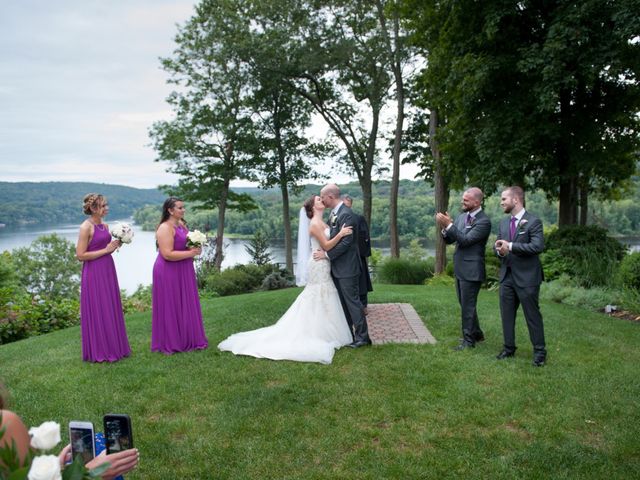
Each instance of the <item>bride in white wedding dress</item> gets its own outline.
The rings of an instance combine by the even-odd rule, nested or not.
[[[325,207],[317,195],[306,200],[301,210],[298,247],[298,284],[306,284],[304,289],[284,315],[274,325],[251,331],[233,334],[217,346],[221,351],[230,351],[237,355],[245,355],[276,360],[289,360],[330,364],[336,349],[349,344],[353,341],[352,333],[347,323],[337,290],[330,275],[330,260],[315,261],[311,256],[313,251],[320,248],[326,251],[334,247],[342,237],[352,234],[352,227],[344,226],[336,237],[329,240],[329,227],[321,220]]]

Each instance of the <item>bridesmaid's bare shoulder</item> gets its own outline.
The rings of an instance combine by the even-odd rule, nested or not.
[[[93,234],[94,226],[88,219],[82,222],[79,229],[80,233],[87,233],[91,236]]]

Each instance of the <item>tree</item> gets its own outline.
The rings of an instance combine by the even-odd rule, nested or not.
[[[270,264],[272,260],[271,254],[269,252],[269,235],[262,230],[257,230],[254,234],[248,245],[245,246],[245,249],[252,259],[252,262],[259,266]]]
[[[398,258],[400,253],[398,225],[398,201],[400,162],[405,115],[405,80],[403,71],[405,64],[414,61],[411,48],[406,39],[405,33],[401,31],[400,18],[400,4],[395,0],[375,0],[376,8],[387,57],[387,63],[393,73],[395,89],[396,116],[392,152],[392,173],[389,216],[390,232],[390,244],[391,256]]]
[[[53,298],[78,298],[80,285],[81,262],[76,259],[75,250],[73,243],[55,234],[38,237],[29,247],[16,248],[12,253],[12,262],[15,267],[19,281],[30,293]]]
[[[639,17],[629,13],[638,9],[637,0],[612,1],[592,0],[577,3],[568,0],[515,2],[433,1],[406,0],[407,7],[420,12],[412,21],[415,41],[428,51],[428,63],[423,75],[425,101],[437,108],[441,117],[440,146],[448,165],[458,170],[465,182],[476,184],[488,192],[495,191],[499,184],[517,184],[545,189],[550,198],[559,198],[559,225],[577,222],[578,198],[582,197],[585,210],[589,193],[609,194],[633,173],[640,145],[638,133],[640,98],[637,82],[640,65],[637,37],[640,32]]]
[[[295,92],[307,101],[325,122],[334,137],[342,144],[344,151],[338,158],[343,168],[356,175],[363,191],[364,215],[368,222],[371,218],[372,186],[372,173],[377,161],[376,141],[379,134],[381,112],[387,98],[391,82],[384,43],[378,23],[376,11],[371,9],[368,2],[361,1],[329,0],[322,2],[300,2],[293,0],[281,0],[273,3],[282,11],[289,12],[290,18],[294,19],[282,40],[287,61],[273,67],[273,73],[283,77]]]
[[[287,48],[291,25],[296,24],[295,10],[279,8],[279,2],[258,2],[253,2],[251,15],[253,20],[248,39],[244,44],[237,43],[228,47],[239,49],[240,54],[250,67],[252,83],[252,91],[248,103],[253,110],[256,151],[255,167],[262,188],[279,187],[282,200],[282,215],[284,230],[286,265],[288,270],[293,273],[292,236],[290,206],[290,193],[299,191],[299,184],[303,179],[318,178],[312,168],[313,160],[329,151],[325,144],[311,141],[308,137],[307,131],[311,124],[312,106],[294,91],[280,72],[281,66],[291,62],[294,52]]]
[[[163,68],[170,74],[169,82],[180,88],[172,93],[167,100],[176,114],[172,120],[155,122],[150,132],[159,160],[169,162],[168,171],[178,174],[180,178],[177,186],[166,190],[180,195],[186,200],[199,202],[199,208],[217,208],[218,220],[214,265],[219,271],[223,257],[224,218],[227,209],[246,211],[257,207],[249,195],[237,194],[230,189],[230,182],[235,179],[252,179],[254,153],[252,112],[245,104],[248,93],[248,68],[235,51],[226,48],[243,28],[242,22],[249,20],[243,14],[242,3],[231,0],[206,0],[197,6],[196,13],[180,30],[176,38],[177,47],[173,57],[162,59]]]

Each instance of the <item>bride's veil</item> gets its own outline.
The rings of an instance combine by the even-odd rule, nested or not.
[[[307,216],[305,208],[301,207],[299,215],[299,225],[298,232],[297,253],[296,278],[296,284],[300,286],[307,285],[308,265],[311,253],[311,246],[309,230],[310,220]]]

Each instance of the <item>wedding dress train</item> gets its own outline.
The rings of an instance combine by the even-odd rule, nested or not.
[[[217,346],[221,351],[229,351],[237,355],[245,355],[261,358],[330,364],[336,349],[353,342],[352,335],[341,306],[339,296],[330,274],[330,262],[326,260],[315,261],[311,257],[308,264],[308,280],[304,289],[287,311],[274,325],[250,331],[233,334]],[[312,251],[320,248],[319,241],[311,237]],[[328,235],[328,228],[324,234]]]

